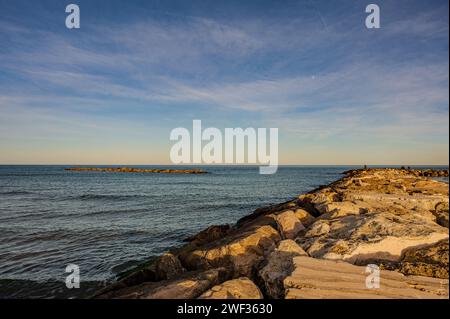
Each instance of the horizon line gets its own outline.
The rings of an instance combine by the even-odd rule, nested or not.
[[[91,167],[100,166],[119,166],[123,167],[130,166],[213,166],[246,166],[253,167],[265,166],[268,164],[244,164],[246,163],[238,164],[206,164],[202,163],[196,164],[107,164],[109,163],[101,164],[77,164],[55,163],[22,163],[18,164],[8,163],[0,163],[0,166],[93,166]],[[309,164],[278,164],[279,167],[284,166],[364,166],[407,166],[413,167],[416,166],[449,166],[449,163],[445,164],[404,164],[400,163],[394,164],[313,164],[307,163]]]

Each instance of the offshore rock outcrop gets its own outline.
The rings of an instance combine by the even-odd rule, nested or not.
[[[150,265],[130,274],[117,283],[98,293],[98,298],[199,298],[361,298],[448,298],[448,184],[428,178],[445,176],[444,172],[425,171],[402,169],[364,169],[348,171],[342,179],[281,204],[260,208],[232,225],[211,226],[198,234],[190,237],[186,245],[163,256]],[[369,264],[379,265],[381,279],[379,289],[367,289],[365,267]]]
[[[74,167],[72,168],[65,168],[65,170],[70,171],[88,171],[103,172],[126,173],[157,173],[178,174],[206,174],[207,172],[200,169],[143,169],[139,168],[119,167]]]

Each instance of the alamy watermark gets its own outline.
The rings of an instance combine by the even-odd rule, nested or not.
[[[374,264],[368,264],[366,267],[365,272],[368,274],[366,278],[366,288],[371,289],[379,289],[380,287],[380,267]]]
[[[70,14],[66,17],[65,24],[68,29],[79,29],[80,27],[80,9],[78,5],[76,4],[70,4],[66,6],[65,12]]]
[[[170,141],[177,141],[172,147],[170,151],[170,159],[175,164],[262,164],[259,168],[260,174],[275,174],[278,168],[278,128],[259,128],[255,129],[250,127],[245,129],[239,128],[225,128],[224,135],[218,128],[210,127],[202,131],[201,120],[193,120],[192,137],[188,129],[181,127],[173,129],[170,134]]]
[[[365,12],[370,14],[366,17],[365,23],[367,28],[370,29],[379,29],[380,27],[380,7],[376,4],[370,4],[366,6],[366,8]]]
[[[80,9],[79,5],[75,4],[68,4],[65,9],[65,12],[69,14],[66,18],[65,24],[68,29],[80,29]],[[365,24],[368,29],[380,29],[380,7],[376,4],[368,4],[365,9],[365,12],[369,14],[365,20]]]
[[[80,270],[78,265],[72,264],[68,264],[65,270],[66,273],[70,273],[66,278],[65,282],[68,289],[79,288],[80,288]]]

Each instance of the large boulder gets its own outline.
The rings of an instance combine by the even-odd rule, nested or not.
[[[168,252],[155,259],[145,263],[141,264],[135,268],[120,275],[120,279],[116,282],[98,291],[95,296],[103,294],[110,291],[122,289],[128,287],[135,286],[145,282],[154,282],[176,278],[186,271],[182,266],[178,258],[173,253]]]
[[[404,251],[412,247],[432,244],[449,237],[447,229],[437,224],[418,217],[414,213],[404,214],[396,214],[392,212],[373,213],[357,216],[348,216],[329,221],[328,223],[322,222],[316,228],[317,221],[306,233],[305,237],[297,239],[301,246],[313,257],[331,259],[339,259],[358,264],[366,264],[373,261],[399,261]]]
[[[361,172],[357,171],[329,186],[303,196],[302,198],[312,204],[321,214],[312,225],[307,228],[304,235],[298,238],[297,242],[313,257],[319,258],[343,260],[356,264],[367,264],[373,262],[399,262],[406,251],[411,248],[434,244],[448,237],[448,229],[438,224],[436,214],[445,211],[448,206],[448,185],[422,177],[412,176],[400,170],[387,170],[369,170]]]
[[[305,233],[304,236],[305,238],[309,238],[322,236],[326,235],[330,231],[330,227],[328,223],[324,221],[320,220],[318,220],[318,221],[312,224]]]
[[[205,291],[229,278],[230,273],[225,268],[217,268],[204,271],[188,272],[176,279],[166,280],[158,282],[146,282],[133,286],[107,292],[98,296],[99,299],[109,299],[113,298],[124,299],[193,299],[198,297]]]
[[[224,224],[226,225],[214,225],[207,228],[192,236],[185,239],[185,241],[187,241],[197,245],[200,245],[208,243],[226,236],[230,229],[230,225]]]
[[[262,216],[279,213],[280,212],[287,209],[292,209],[296,207],[297,207],[297,200],[293,200],[282,203],[265,207],[258,208],[251,214],[243,217],[237,221],[236,226],[241,227],[250,223],[256,219]]]
[[[444,227],[449,227],[449,203],[447,202],[440,202],[442,203],[438,203],[435,207],[434,214],[436,218],[436,222],[440,225]]]
[[[407,275],[416,275],[448,279],[449,277],[449,240],[445,240],[432,245],[415,247],[409,249],[404,252],[402,257],[399,262],[381,264],[386,269],[396,270]]]
[[[266,295],[272,298],[278,299],[284,297],[284,293],[283,280],[293,271],[293,257],[298,256],[307,256],[306,252],[292,240],[288,239],[280,242],[276,250],[274,251],[268,256],[266,265],[259,271],[259,276],[263,285],[264,285]]]
[[[362,212],[364,213],[368,211],[363,202],[361,201],[345,201],[341,202],[326,202],[322,203],[318,206],[317,206],[320,210],[322,214],[320,217],[322,219],[332,219],[342,217],[349,215],[357,215]]]
[[[155,266],[155,276],[157,281],[171,279],[175,278],[186,271],[182,266],[179,260],[176,256],[171,253],[165,253],[156,261]]]
[[[293,210],[296,216],[300,221],[304,227],[306,227],[310,226],[314,222],[316,218],[309,213],[308,211],[303,208],[298,208],[294,210]]]
[[[255,266],[262,261],[267,253],[273,250],[280,239],[279,233],[272,227],[268,225],[258,226],[241,229],[226,237],[208,244],[188,250],[180,251],[179,258],[184,266],[188,269],[192,270],[197,269],[206,269],[220,267],[225,267],[232,270],[234,277],[246,276],[251,278]]]
[[[251,280],[246,277],[241,277],[241,278],[230,280],[223,283],[215,286],[210,289],[202,294],[198,299],[263,299],[263,295],[259,289]]]
[[[293,239],[297,236],[299,232],[305,229],[300,221],[292,210],[287,210],[276,215],[275,219],[276,219],[278,229],[280,233],[284,239]]]
[[[410,299],[416,298],[423,299],[427,298],[432,299],[440,298],[444,299],[448,299],[448,281],[443,279],[415,276],[405,276],[395,271],[381,270],[379,273],[379,281],[375,280],[377,273],[374,268],[369,268],[365,266],[357,266],[344,262],[318,259],[302,256],[293,258],[294,269],[290,275],[284,279],[284,287],[286,290],[286,299],[318,299],[322,298],[331,299],[377,299],[381,298]]]

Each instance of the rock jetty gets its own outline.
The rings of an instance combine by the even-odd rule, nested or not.
[[[283,203],[258,209],[233,225],[212,226],[187,239],[188,243],[180,248],[165,254],[149,265],[142,266],[96,294],[94,298],[155,298],[184,299],[199,298],[238,299],[283,298],[291,299],[334,298],[448,298],[449,224],[449,184],[429,178],[448,176],[444,171],[426,171],[402,169],[362,169],[348,171],[340,180]],[[374,265],[379,271],[379,287],[367,286],[368,265]]]
[[[70,171],[85,171],[108,172],[131,173],[158,173],[179,174],[206,174],[207,172],[200,169],[143,169],[139,168],[119,167],[107,167],[103,168],[93,167],[76,167],[72,168],[65,168],[65,170]]]

